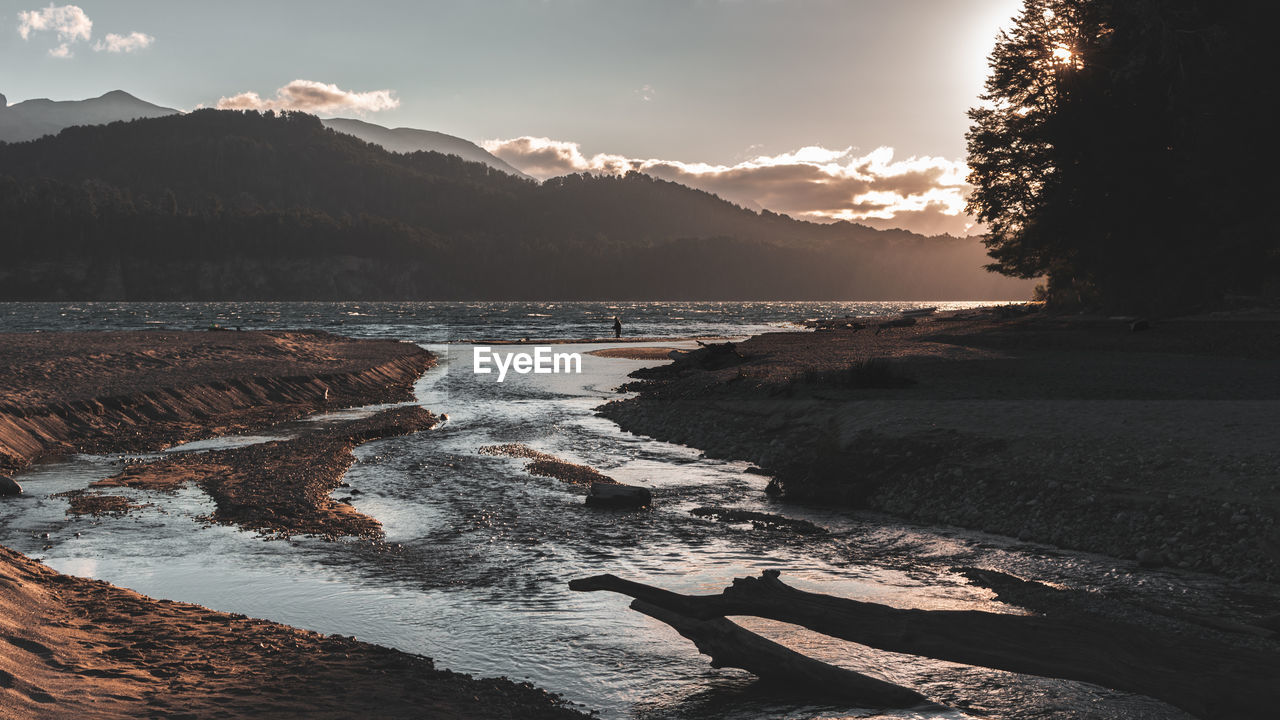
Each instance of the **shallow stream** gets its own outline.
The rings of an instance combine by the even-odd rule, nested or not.
[[[451,418],[436,430],[362,445],[340,494],[384,525],[387,543],[265,540],[253,533],[197,522],[213,505],[197,487],[170,494],[126,490],[146,507],[123,517],[77,518],[66,515],[67,500],[49,496],[119,472],[119,457],[80,456],[38,465],[18,477],[28,496],[0,505],[0,542],[70,574],[99,578],[148,594],[349,636],[433,657],[439,666],[462,672],[526,679],[610,718],[928,717],[1159,718],[1186,716],[1154,701],[1065,681],[1033,678],[868,650],[779,623],[742,618],[741,623],[805,653],[914,687],[946,707],[880,713],[760,688],[745,672],[716,670],[670,627],[628,609],[628,599],[615,594],[570,592],[569,579],[606,572],[682,592],[717,592],[732,579],[775,567],[797,587],[903,607],[979,609],[1014,613],[948,569],[959,564],[1002,569],[1022,576],[1153,597],[1184,597],[1190,604],[1210,606],[1231,590],[1212,577],[1138,570],[1106,558],[1070,553],[965,531],[918,527],[882,517],[776,503],[762,493],[767,478],[745,472],[746,464],[706,459],[697,450],[632,435],[593,413],[642,362],[585,355],[581,375],[474,375],[467,345],[428,345],[443,361],[417,384],[418,402]],[[522,459],[479,453],[481,446],[517,442],[654,490],[657,508],[650,512],[601,511],[583,506],[584,489],[524,472]],[[707,505],[743,508],[808,520],[830,531],[815,537],[693,517],[688,510]],[[270,439],[264,435],[202,442],[172,449],[181,452]],[[556,351],[585,353],[602,345],[563,345]],[[310,419],[312,423],[376,409],[368,408]]]

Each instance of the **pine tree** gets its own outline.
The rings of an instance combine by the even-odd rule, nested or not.
[[[1019,277],[1048,276],[1050,300],[1142,312],[1173,312],[1201,307],[1228,292],[1256,292],[1276,271],[1277,243],[1264,215],[1266,203],[1249,199],[1270,197],[1277,181],[1250,174],[1244,164],[1255,159],[1248,151],[1224,156],[1222,149],[1241,139],[1260,148],[1272,145],[1262,114],[1241,111],[1242,92],[1253,102],[1277,94],[1264,68],[1273,64],[1258,3],[1187,0],[1027,0],[1011,29],[1002,34],[992,55],[983,105],[969,112],[970,212],[987,224],[991,269]]]

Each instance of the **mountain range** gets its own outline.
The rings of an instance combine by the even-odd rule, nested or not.
[[[178,110],[159,106],[139,99],[121,90],[114,90],[96,98],[70,101],[57,101],[46,99],[31,99],[8,107],[6,97],[0,94],[0,142],[22,142],[56,134],[63,129],[75,125],[92,125],[177,114]]]
[[[926,237],[903,230],[878,230],[848,222],[821,225],[740,207],[708,193],[636,173],[620,176],[568,175],[541,183],[453,155],[430,152],[396,153],[327,127],[320,119],[304,113],[202,110],[104,125],[76,125],[29,142],[0,143],[0,299],[204,300],[211,299],[1011,299],[1027,297],[1031,284],[985,272],[985,250],[975,238]]]
[[[0,142],[22,142],[56,134],[69,126],[93,125],[178,114],[182,111],[149,103],[121,90],[114,90],[96,98],[71,101],[56,101],[45,99],[34,99],[7,106],[5,97],[0,94]],[[378,145],[391,152],[408,153],[425,151],[459,156],[465,160],[482,163],[509,174],[526,177],[522,172],[470,141],[435,131],[406,128],[393,129],[356,119],[334,118],[321,120],[325,126]]]

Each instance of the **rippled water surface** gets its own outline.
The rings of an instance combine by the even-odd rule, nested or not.
[[[890,315],[909,308],[935,306],[941,309],[962,309],[990,303],[968,301],[942,302],[856,302],[352,302],[314,302],[0,303],[0,331],[140,329],[204,329],[215,324],[230,328],[256,329],[315,328],[358,337],[391,337],[419,342],[447,342],[480,339],[583,339],[611,335],[614,316],[621,317],[627,336],[654,337],[746,335],[790,325],[808,318],[853,315]]]
[[[1213,596],[1222,590],[1211,580],[1156,572],[1137,577],[1108,559],[1025,545],[973,533],[916,527],[878,517],[772,503],[763,493],[764,479],[737,463],[705,459],[697,450],[631,435],[592,413],[641,362],[584,355],[583,375],[510,375],[505,383],[471,373],[467,346],[430,344],[443,361],[417,384],[418,402],[451,418],[436,430],[366,444],[347,478],[356,508],[383,522],[388,542],[265,541],[254,534],[196,522],[213,504],[195,487],[171,494],[128,491],[148,507],[122,518],[69,518],[65,499],[50,497],[119,471],[118,458],[80,456],[38,465],[18,478],[29,495],[0,505],[0,541],[68,573],[101,578],[145,593],[346,635],[434,657],[443,668],[529,680],[609,717],[743,718],[880,716],[865,708],[822,704],[757,685],[743,672],[716,669],[673,629],[628,609],[628,599],[614,594],[569,592],[569,579],[606,572],[684,592],[716,592],[734,578],[776,567],[795,586],[902,607],[979,609],[1014,613],[948,570],[962,564],[1002,568],[1024,576],[1137,593]],[[887,713],[894,718],[1162,718],[1183,716],[1154,701],[1063,681],[1031,678],[868,650],[779,623],[743,618],[742,624],[812,655],[914,687],[945,706]],[[654,490],[657,507],[651,512],[600,511],[583,506],[583,489],[524,473],[520,459],[479,453],[480,446],[518,442]],[[618,311],[600,303],[590,321],[569,318],[545,333],[508,306],[503,327],[410,325],[400,316],[360,325],[362,335],[398,335],[426,342],[464,335],[598,335],[599,318]],[[831,531],[822,537],[758,530],[695,517],[687,511],[702,504],[741,507],[810,520]],[[676,306],[625,311],[644,334],[734,334],[738,321],[671,324]],[[232,322],[226,305],[167,323]],[[189,444],[173,451],[194,451],[265,439],[261,436]],[[127,326],[159,310],[138,311],[111,326]],[[742,321],[749,329],[783,321],[771,316]],[[279,316],[275,326],[306,325],[295,316]],[[585,352],[601,345],[567,345],[560,351]],[[296,433],[303,422],[278,432]]]

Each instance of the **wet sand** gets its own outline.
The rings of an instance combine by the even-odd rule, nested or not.
[[[852,330],[770,333],[751,338],[716,358],[705,354],[637,373],[640,396],[607,404],[601,413],[635,432],[698,447],[711,456],[754,461],[776,480],[773,487],[792,500],[870,508],[919,521],[970,528],[1162,566],[1210,571],[1241,580],[1280,579],[1280,407],[1280,321],[1271,318],[1191,319],[1156,323],[1145,332],[1130,332],[1129,321],[967,313],[925,319],[910,327]],[[877,359],[870,369],[851,365]]]
[[[582,716],[541,690],[502,679],[480,680],[434,668],[430,659],[336,636],[327,636],[186,604],[152,599],[106,583],[61,575],[7,548],[0,548],[0,716],[33,718],[234,717],[384,718],[545,718]],[[357,341],[309,332],[120,333],[42,333],[6,335],[0,349],[0,474],[6,475],[41,457],[70,452],[116,452],[160,449],[180,441],[259,429],[320,410],[412,399],[412,385],[435,358],[416,346],[395,342]],[[435,419],[422,408],[398,408],[367,418],[309,432],[295,439],[231,450],[186,454],[129,469],[104,485],[137,483],[159,489],[195,481],[217,500],[216,519],[277,535],[302,532],[326,536],[377,536],[377,522],[328,497],[351,460],[350,449],[360,442],[428,427]],[[96,489],[68,494],[71,512],[120,513],[131,510],[129,499]]]
[[[550,345],[573,344],[621,344],[691,342],[695,341],[712,342],[718,342],[727,339],[722,337],[704,336],[693,336],[689,337],[624,337],[620,338],[608,337],[568,339],[564,338],[541,338],[514,340],[472,340],[458,341],[453,344],[480,345]]]
[[[638,360],[665,360],[670,359],[670,353],[676,348],[668,347],[642,347],[624,348],[605,348],[589,352],[592,356]]]
[[[573,485],[589,486],[594,483],[617,484],[617,481],[586,465],[572,463],[523,445],[512,444],[479,447],[478,453],[489,455],[502,455],[530,460],[525,466],[525,472],[535,475],[554,478]]]
[[[372,440],[415,432],[434,426],[437,418],[419,406],[388,409],[371,417],[340,422],[336,426],[310,430],[299,437],[238,448],[195,453],[183,453],[157,461],[134,465],[114,476],[92,483],[91,488],[131,487],[152,490],[172,491],[193,482],[214,498],[217,508],[210,520],[262,532],[281,539],[300,533],[332,539],[348,535],[377,541],[382,538],[381,526],[375,519],[355,511],[350,505],[330,497],[331,492],[339,488],[344,474],[354,460],[353,447]],[[77,497],[81,503],[94,496],[87,494]]]
[[[182,441],[243,432],[302,417],[320,409],[412,400],[412,383],[435,362],[434,356],[415,345],[390,341],[356,341],[320,332],[211,332],[133,331],[5,334],[0,345],[0,474],[11,473],[40,457],[75,452],[103,453],[160,449]]]
[[[563,718],[583,716],[562,706],[553,696],[529,686],[502,679],[480,679],[436,669],[430,659],[338,636],[327,636],[274,623],[209,610],[196,605],[152,599],[106,583],[61,575],[15,552],[0,547],[0,716],[8,718],[99,720],[148,717],[209,719],[254,717],[340,719],[364,716],[374,718]]]

